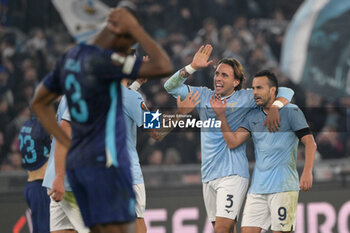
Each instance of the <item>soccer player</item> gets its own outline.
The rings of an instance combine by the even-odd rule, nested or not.
[[[74,47],[63,56],[54,69],[43,81],[38,87],[32,102],[32,107],[45,128],[68,150],[66,162],[66,168],[68,179],[79,206],[85,224],[93,233],[100,232],[108,233],[113,232],[128,232],[129,222],[135,221],[135,200],[131,178],[129,157],[125,143],[126,134],[124,117],[122,108],[120,80],[126,77],[132,79],[140,77],[154,78],[168,75],[173,70],[168,56],[150,37],[140,25],[136,19],[127,9],[117,8],[110,12],[107,26],[94,38],[90,44],[80,44]],[[69,110],[71,116],[72,144],[69,137],[57,124],[51,104],[61,94],[66,94]],[[142,63],[142,59],[129,56],[131,44],[139,43],[150,56],[150,61]]]
[[[130,157],[131,165],[131,170],[133,181],[133,187],[136,198],[136,204],[135,208],[137,217],[136,222],[136,233],[146,233],[147,231],[144,219],[144,215],[146,204],[146,196],[144,182],[138,154],[136,149],[137,131],[137,127],[141,127],[143,124],[143,115],[144,111],[149,111],[140,93],[136,91],[144,81],[139,82],[136,80],[132,85],[128,87],[128,79],[122,79],[122,89],[123,111],[125,115],[127,138],[127,146]],[[185,115],[192,111],[196,105],[200,103],[199,98],[199,94],[197,93],[190,92],[184,101],[182,101],[178,98],[177,102],[178,108],[178,113]],[[151,136],[156,139],[160,139],[166,136],[164,133],[160,135],[156,131],[151,133]],[[134,86],[134,90],[130,89]]]
[[[65,159],[67,151],[60,143],[57,143],[54,137],[51,146],[52,150],[50,151],[50,155],[43,183],[43,186],[47,188],[49,193],[50,199],[50,231],[56,233],[68,233],[73,232],[86,233],[91,232],[84,224],[80,211],[73,193],[65,174]],[[70,118],[66,97],[63,96],[58,107],[57,114],[57,120],[61,127],[69,136],[71,135]]]
[[[37,119],[34,118],[24,123],[19,133],[20,150],[22,157],[22,166],[28,171],[28,181],[25,188],[25,198],[27,203],[31,210],[31,215],[33,227],[33,232],[39,232],[46,233],[50,232],[49,225],[49,208],[50,200],[47,194],[46,189],[42,187],[42,183],[47,165],[48,154],[50,149],[50,145],[51,141],[50,136],[40,124]]]
[[[208,217],[213,224],[215,233],[227,233],[233,230],[248,187],[249,177],[248,161],[246,155],[246,148],[245,143],[234,149],[228,148],[226,144],[220,129],[211,128],[210,130],[201,128],[201,142],[202,164],[201,168],[202,176],[204,201]],[[214,75],[214,91],[204,87],[198,87],[188,86],[184,84],[186,80],[195,70],[206,67],[213,62],[208,60],[212,51],[212,45],[201,46],[194,57],[192,63],[174,74],[165,84],[165,89],[171,94],[175,96],[179,95],[183,98],[187,95],[189,91],[198,91],[200,95],[201,103],[196,107],[199,113],[200,119],[203,120],[217,118],[210,106],[210,99],[212,95],[219,95],[228,102],[228,108],[226,115],[230,128],[236,130],[249,111],[256,106],[253,96],[253,90],[242,90],[244,75],[242,66],[237,60],[229,58],[224,58],[218,62]],[[277,103],[282,106],[290,101],[294,92],[286,88],[279,88],[279,97]],[[272,129],[276,131],[278,124],[278,106],[273,106],[267,117],[266,121],[272,120]]]
[[[251,186],[248,193],[242,221],[242,233],[260,233],[261,229],[266,230],[271,226],[273,233],[282,232],[292,232],[295,228],[297,209],[299,188],[304,191],[308,191],[312,185],[312,171],[316,149],[316,144],[303,114],[299,108],[293,104],[289,104],[280,110],[281,122],[281,126],[278,132],[274,133],[269,133],[267,128],[263,123],[267,114],[271,111],[271,107],[276,98],[278,87],[277,77],[272,73],[268,71],[263,71],[256,74],[252,84],[255,102],[258,106],[248,114],[235,133],[232,132],[225,114],[227,110],[227,101],[219,99],[213,96],[211,100],[211,105],[217,116],[222,122],[221,129],[227,145],[231,149],[237,148],[252,136],[255,148],[255,157],[256,161],[253,174]],[[298,144],[299,140],[305,145],[305,166],[299,182],[296,166]]]

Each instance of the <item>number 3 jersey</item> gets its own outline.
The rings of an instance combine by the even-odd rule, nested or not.
[[[37,119],[34,118],[24,123],[19,133],[19,142],[20,150],[22,157],[22,166],[29,171],[33,171],[38,169],[44,165],[48,159],[48,154],[50,150],[50,146],[51,142],[50,136],[40,124]]]
[[[122,107],[120,80],[124,78],[136,79],[137,75],[142,63],[141,59],[128,56],[125,60],[124,64],[119,66],[114,65],[111,60],[112,50],[103,50],[98,47],[91,45],[79,44],[67,52],[58,63],[53,71],[45,77],[43,83],[46,88],[59,95],[64,94],[66,95],[71,118],[72,136],[71,146],[68,152],[66,166],[68,170],[80,167],[93,166],[130,166],[126,144],[126,133]]]

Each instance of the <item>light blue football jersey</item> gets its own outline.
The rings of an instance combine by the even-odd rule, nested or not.
[[[136,91],[128,89],[123,85],[121,85],[122,91],[122,101],[126,127],[127,136],[126,140],[127,148],[130,158],[131,170],[133,180],[133,184],[140,184],[144,183],[144,181],[137,151],[136,147],[137,141],[137,127],[142,126],[143,122],[143,114],[142,105],[144,101],[140,93]]]
[[[43,186],[51,189],[54,180],[56,175],[55,168],[54,154],[55,144],[55,138],[53,138],[51,145],[50,155],[49,158],[48,163],[43,182]],[[62,119],[70,122],[71,120],[68,107],[66,96],[63,96],[58,107],[57,114],[57,121],[59,125]],[[65,176],[64,182],[64,186],[66,191],[72,191],[72,190],[68,182],[67,176]]]
[[[301,110],[295,104],[289,104],[280,110],[280,114],[281,126],[278,132],[274,133],[269,133],[267,127],[263,125],[266,118],[266,115],[260,106],[250,112],[240,126],[250,131],[253,139],[255,150],[255,159],[256,161],[253,173],[252,183],[248,193],[261,194],[266,194],[289,191],[295,191],[299,190],[299,179],[296,167],[297,153],[298,144],[299,140],[295,133],[297,131],[309,127]]]
[[[202,178],[202,182],[207,182],[222,177],[233,175],[238,175],[242,177],[249,178],[249,172],[248,161],[246,155],[246,143],[234,149],[231,149],[227,146],[220,128],[213,128],[207,129],[201,128],[201,142],[202,164],[201,168]],[[210,105],[210,99],[215,93],[214,91],[209,89],[206,87],[196,87],[184,85],[186,78],[181,77],[179,70],[166,82],[164,86],[168,93],[174,96],[175,98],[180,95],[183,100],[188,95],[189,90],[198,91],[200,95],[201,103],[196,106],[199,116],[202,121],[213,119],[217,120],[216,116]],[[242,89],[244,90],[235,91],[232,95],[225,97],[227,100],[228,106],[226,110],[226,117],[230,127],[234,132],[238,129],[248,112],[256,106],[253,96],[253,89]],[[294,93],[290,88],[278,88],[279,96],[286,98],[290,101]]]

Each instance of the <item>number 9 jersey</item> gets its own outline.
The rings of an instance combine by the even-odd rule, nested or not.
[[[19,133],[19,144],[20,150],[22,157],[22,166],[26,169],[30,171],[36,170],[45,164],[48,159],[48,154],[50,150],[51,146],[51,141],[50,136],[41,125],[36,118],[34,118],[24,123]]]

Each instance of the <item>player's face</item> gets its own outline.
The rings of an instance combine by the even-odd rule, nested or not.
[[[253,92],[255,101],[258,106],[266,106],[270,101],[273,96],[276,89],[275,87],[270,87],[268,78],[265,76],[261,77],[255,77],[252,84]]]
[[[239,80],[234,79],[234,73],[233,69],[230,65],[224,64],[220,64],[217,68],[214,73],[214,89],[216,94],[220,94],[222,96],[227,96],[233,93],[234,92],[234,88],[239,85]]]

